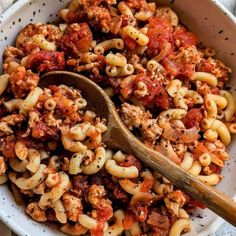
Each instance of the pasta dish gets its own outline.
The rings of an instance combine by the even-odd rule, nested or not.
[[[86,99],[79,90],[65,85],[52,85],[46,88],[40,88],[39,83],[41,74],[55,70],[73,71],[84,75],[100,85],[113,101],[123,122],[132,133],[146,145],[162,154],[208,185],[215,186],[222,180],[221,171],[229,157],[226,148],[231,142],[231,135],[236,133],[235,113],[236,107],[233,96],[227,89],[226,84],[232,70],[215,58],[215,50],[200,45],[197,36],[180,23],[177,14],[168,6],[163,6],[144,0],[72,0],[68,7],[60,11],[60,20],[54,23],[30,23],[19,32],[14,45],[6,47],[3,54],[3,73],[0,77],[0,184],[8,183],[17,204],[25,204],[25,213],[38,222],[53,222],[58,225],[61,231],[69,235],[116,236],[120,235],[133,236],[178,236],[191,230],[191,222],[189,214],[197,207],[204,208],[203,204],[192,198],[176,187],[167,179],[143,164],[134,156],[121,150],[110,150],[102,140],[102,135],[107,129],[107,121],[88,109]]]

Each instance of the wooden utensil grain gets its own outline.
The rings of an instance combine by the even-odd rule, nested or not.
[[[121,120],[112,101],[102,89],[96,84],[84,76],[70,72],[58,71],[50,72],[42,76],[40,83],[40,87],[46,87],[53,84],[57,85],[64,84],[81,90],[83,97],[85,97],[88,103],[88,109],[92,110],[100,117],[106,118],[108,122],[108,129],[103,136],[103,142],[110,148],[119,149],[125,152],[133,154],[148,166],[157,171],[169,180],[176,186],[185,192],[191,197],[200,201],[207,207],[233,225],[236,226],[236,204],[232,199],[214,188],[203,183],[196,177],[192,175],[171,161],[160,153],[147,147],[132,134],[125,126]]]

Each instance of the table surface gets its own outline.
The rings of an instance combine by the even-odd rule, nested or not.
[[[236,228],[227,223],[224,223],[220,229],[213,235],[211,236],[235,236],[236,234]],[[226,6],[230,11],[236,15],[236,0],[217,0]],[[5,236],[18,236],[12,232],[4,225],[0,222],[0,235]],[[9,6],[15,2],[15,0],[0,0],[0,14]]]

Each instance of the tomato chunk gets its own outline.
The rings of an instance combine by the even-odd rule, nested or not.
[[[28,57],[26,68],[35,70],[38,72],[45,72],[55,70],[63,70],[65,67],[65,63],[64,52],[59,52],[43,51],[39,51],[41,52],[34,53],[29,55],[29,59]]]
[[[191,108],[183,119],[183,122],[186,128],[189,129],[194,127],[199,128],[201,120],[202,120],[203,116],[200,108],[193,108],[192,110]]]
[[[138,45],[136,41],[128,36],[125,36],[124,38],[124,42],[128,49],[132,51],[135,50]]]
[[[171,42],[172,40],[172,33],[173,29],[168,20],[162,17],[151,17],[149,21],[149,29],[147,33],[148,38],[149,36],[149,41],[148,48],[147,52],[150,57],[153,57],[157,55],[161,51],[163,47],[166,42]]]
[[[75,23],[68,26],[67,27],[64,34],[57,42],[58,47],[68,55],[77,58],[81,53],[85,53],[89,51],[90,46],[92,42],[92,33],[87,23],[81,23],[79,24]]]
[[[148,92],[148,95],[144,96],[145,97],[140,98],[140,100],[143,105],[148,107],[155,106],[165,110],[166,109],[168,109],[170,105],[169,97],[167,92],[163,86],[159,81],[155,80],[151,80],[149,76],[144,75],[140,74],[142,75],[138,75],[135,80],[135,84],[136,86],[139,82],[143,82],[146,84]]]
[[[196,46],[198,42],[197,36],[192,33],[193,32],[188,32],[185,27],[181,26],[177,28],[173,34],[174,40],[179,40],[180,44],[180,46],[187,46],[194,45]]]

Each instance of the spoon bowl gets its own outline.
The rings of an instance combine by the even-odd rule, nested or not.
[[[40,81],[40,87],[47,87],[50,85],[58,85],[62,84],[79,89],[82,93],[83,97],[87,100],[88,105],[87,108],[96,113],[99,117],[107,119],[107,124],[108,130],[103,135],[103,141],[108,148],[119,149],[125,152],[130,153],[137,157],[145,164],[158,172],[191,197],[200,201],[207,207],[236,227],[236,203],[229,197],[220,192],[214,188],[203,183],[196,177],[192,175],[158,152],[147,147],[132,134],[125,126],[121,120],[112,101],[104,91],[97,84],[85,77],[76,73],[61,71],[53,71],[55,72],[50,72],[43,75]]]

